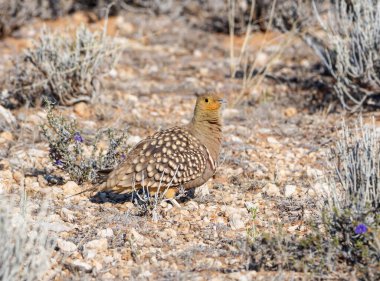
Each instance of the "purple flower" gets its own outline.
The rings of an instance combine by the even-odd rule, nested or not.
[[[55,165],[60,166],[64,165],[63,164],[63,162],[59,159],[55,161]]]
[[[360,224],[356,226],[354,232],[355,230],[355,234],[362,234],[366,233],[368,229],[366,225],[364,224]]]
[[[76,132],[74,135],[74,139],[77,143],[78,142],[82,143],[83,141],[83,139],[79,132]]]
[[[126,155],[124,154],[125,153],[121,154],[121,159],[124,160],[126,159]]]

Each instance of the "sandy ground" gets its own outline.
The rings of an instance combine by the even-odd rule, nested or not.
[[[229,78],[229,39],[227,35],[205,32],[188,24],[182,19],[126,12],[109,20],[108,32],[124,48],[121,57],[114,70],[103,79],[101,95],[91,104],[85,105],[83,110],[76,110],[72,107],[59,109],[66,115],[76,119],[86,135],[100,128],[128,128],[132,143],[160,129],[187,123],[191,117],[195,99],[194,93],[214,90],[224,94],[228,102],[223,114],[224,124],[224,137],[221,165],[213,179],[195,191],[194,198],[187,198],[178,209],[165,202],[157,205],[158,222],[149,214],[143,214],[140,208],[130,202],[115,203],[106,199],[100,203],[90,201],[86,194],[67,199],[63,197],[86,188],[69,182],[62,186],[49,186],[42,176],[25,176],[25,187],[31,201],[44,195],[49,199],[50,214],[45,218],[50,228],[51,235],[58,240],[49,280],[245,280],[274,278],[277,273],[248,271],[251,252],[247,241],[250,230],[269,231],[281,223],[287,232],[302,234],[308,231],[305,223],[317,215],[316,203],[322,187],[320,180],[326,166],[326,155],[342,118],[336,113],[327,114],[327,107],[321,105],[316,97],[318,92],[313,83],[318,79],[318,73],[313,67],[316,60],[309,49],[298,40],[293,39],[272,66],[272,73],[289,78],[299,77],[296,83],[286,83],[265,79],[246,93],[238,105],[232,106],[239,97],[243,80]],[[40,108],[23,108],[12,111],[19,127],[0,135],[1,164],[0,174],[5,192],[17,193],[20,188],[20,172],[31,169],[55,171],[49,159],[47,143],[38,132],[39,125],[46,120],[46,112]],[[35,22],[18,30],[18,38],[6,38],[0,42],[2,72],[10,63],[10,58],[31,45],[31,40],[38,35],[38,30],[44,25],[53,30],[68,32],[83,23],[94,29],[103,27],[103,21],[88,24],[86,14],[79,13],[50,22]],[[265,66],[273,53],[283,46],[284,35],[273,33],[255,33],[250,43],[259,66]],[[238,38],[236,52],[243,42],[243,38]],[[252,208],[258,209],[255,218],[251,212]],[[268,41],[259,52],[264,40]],[[293,273],[281,273],[288,277]]]

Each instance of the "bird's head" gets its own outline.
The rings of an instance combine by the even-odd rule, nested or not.
[[[223,98],[220,94],[212,93],[208,93],[206,94],[198,95],[194,112],[194,121],[213,121],[220,118],[220,114],[222,105],[225,102]]]
[[[209,94],[204,94],[200,95],[197,97],[196,108],[203,112],[212,112],[219,111],[223,103],[225,103],[225,102],[221,95],[214,93],[207,93]]]

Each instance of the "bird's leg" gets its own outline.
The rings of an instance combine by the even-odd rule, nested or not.
[[[158,189],[154,187],[153,188],[149,188],[149,195],[152,197],[154,197],[157,192]]]
[[[180,204],[176,201],[175,197],[177,192],[177,189],[175,188],[167,188],[164,196],[165,196],[165,198],[169,200],[175,207],[180,208],[181,208]]]
[[[169,199],[174,199],[176,194],[177,190],[176,188],[168,188],[165,193],[165,198],[171,200]]]
[[[164,197],[169,201],[175,206],[179,208],[181,208],[180,204],[175,200],[175,198],[177,190],[176,188],[172,188],[163,187],[159,188],[153,188],[149,189],[149,193],[151,197],[154,197],[158,191],[164,193]]]

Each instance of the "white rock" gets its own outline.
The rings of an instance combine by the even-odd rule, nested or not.
[[[2,170],[4,171],[0,171],[0,176],[1,182],[12,182],[13,178],[13,175],[11,171],[9,170]]]
[[[268,143],[273,145],[277,145],[280,143],[273,137],[268,137],[267,140]]]
[[[64,220],[66,222],[73,222],[75,219],[74,212],[65,208],[62,208],[60,212],[60,215],[63,221]]]
[[[135,104],[139,102],[138,96],[137,98],[135,95],[127,94],[125,94],[124,97],[125,100],[131,103]]]
[[[0,138],[4,139],[5,141],[3,142],[9,141],[13,141],[14,139],[14,137],[12,133],[8,131],[5,131],[0,133]]]
[[[285,189],[285,197],[291,197],[296,191],[297,187],[294,185],[286,185],[284,189]]]
[[[11,127],[11,128],[15,127],[17,122],[16,121],[15,117],[13,115],[10,110],[7,109],[0,105],[0,127],[2,128],[7,127]]]
[[[107,229],[102,229],[98,231],[98,236],[102,237],[103,238],[112,237],[114,234],[113,230],[110,228],[105,228]]]
[[[255,56],[255,65],[259,66],[257,67],[262,67],[267,65],[268,63],[269,58],[267,54],[263,52],[258,52]]]
[[[102,239],[93,240],[86,243],[83,247],[83,254],[84,258],[89,259],[91,259],[95,257],[97,253],[104,251],[106,251],[108,247],[108,243],[106,238],[100,238]]]
[[[108,272],[104,274],[103,273],[101,280],[105,281],[110,280],[114,280],[115,278],[116,277],[109,272]]]
[[[89,249],[85,249],[87,250],[83,250],[83,257],[88,260],[90,259],[94,259],[97,254],[97,251],[95,250]]]
[[[235,229],[240,229],[245,227],[245,224],[242,219],[240,214],[236,213],[233,213],[229,218],[229,222],[232,229],[237,230]]]
[[[308,167],[306,171],[307,176],[310,178],[315,179],[323,176],[323,172],[320,170]]]
[[[248,212],[249,212],[254,209],[258,209],[258,204],[251,202],[245,202],[244,204]]]
[[[80,187],[73,181],[69,181],[63,185],[62,188],[63,191],[65,195],[72,195],[81,191]]]
[[[111,264],[114,260],[115,259],[111,256],[106,256],[103,258],[103,262],[107,264]]]
[[[103,265],[102,262],[101,262],[96,259],[97,260],[92,260],[93,271],[98,272],[99,272],[103,269]]]
[[[300,226],[299,225],[293,225],[295,226],[290,226],[286,229],[290,232],[293,232],[297,230]]]
[[[19,172],[20,171],[15,171],[13,174],[13,179],[19,184],[21,184],[25,178],[23,173]]]
[[[248,281],[255,280],[257,277],[257,272],[255,271],[242,271],[240,272],[234,272],[226,275],[228,278],[228,280],[235,281]]]
[[[199,206],[197,202],[193,201],[190,201],[186,203],[185,208],[186,210],[191,211],[198,210],[199,208]]]
[[[263,134],[268,134],[272,133],[272,130],[269,128],[259,128],[257,131],[258,133]]]
[[[109,74],[109,76],[113,78],[117,78],[118,73],[116,69],[115,70],[114,68],[110,70],[108,74]]]
[[[129,236],[131,241],[132,241],[138,244],[138,245],[142,245],[144,243],[145,237],[139,233],[137,232],[135,228],[131,228]]]
[[[28,157],[43,158],[47,157],[48,156],[48,152],[44,150],[33,148],[29,149],[28,149],[27,153]]]
[[[201,198],[203,198],[210,194],[209,188],[207,184],[203,184],[205,185],[200,186],[195,189],[195,196]]]
[[[98,239],[87,242],[83,247],[85,249],[91,249],[99,251],[103,251],[107,250],[108,246],[108,242],[106,238],[100,238],[102,239]]]
[[[240,229],[245,227],[245,221],[249,220],[249,216],[247,210],[244,208],[239,208],[228,206],[224,207],[224,206],[220,209],[225,212],[225,214],[227,217],[230,225],[232,229]]]
[[[231,108],[227,108],[223,110],[223,117],[227,119],[228,119],[240,116],[241,113],[240,110]]]
[[[38,182],[31,182],[27,184],[25,184],[27,190],[37,191],[40,190],[40,186]]]
[[[53,222],[49,223],[42,223],[42,224],[47,230],[55,232],[68,232],[72,230],[74,228],[71,226],[69,226],[65,224],[57,222]]]
[[[281,196],[280,190],[279,190],[278,186],[272,183],[268,183],[264,188],[263,191],[267,193],[270,196]]]
[[[230,138],[231,141],[237,143],[243,143],[242,139],[235,135],[231,135]]]
[[[326,196],[330,195],[331,191],[330,190],[330,186],[326,183],[316,183],[313,187],[314,190],[316,194],[321,194],[325,196]]]
[[[137,136],[129,136],[127,140],[127,145],[132,146],[136,145],[137,143],[141,141],[141,137]]]
[[[87,263],[84,262],[80,260],[74,260],[69,262],[68,261],[68,265],[74,269],[81,271],[90,272],[92,271],[92,266]]]
[[[309,190],[308,188],[307,194],[309,197],[314,198],[317,196],[317,192],[316,194],[315,189],[311,188]]]
[[[58,238],[57,243],[58,248],[64,252],[73,252],[77,250],[77,246],[73,243],[72,242],[61,239],[59,239]]]
[[[88,104],[84,102],[80,102],[74,105],[74,112],[79,116],[85,118],[89,118],[91,116],[91,112]]]

